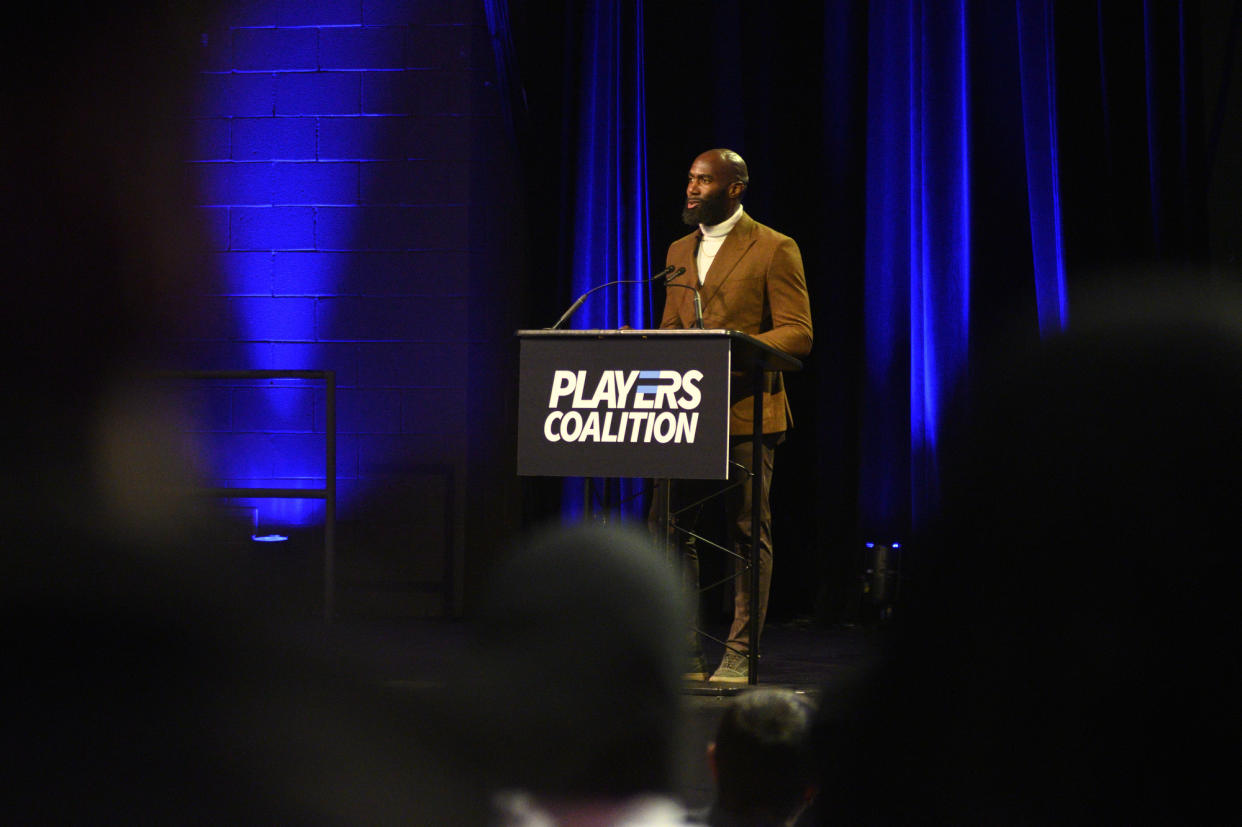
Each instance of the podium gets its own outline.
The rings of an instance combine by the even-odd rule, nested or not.
[[[728,480],[730,387],[735,373],[752,387],[754,431],[761,434],[766,371],[800,371],[802,362],[738,330],[519,330],[520,349],[518,435],[518,474],[524,476],[623,477]],[[751,474],[753,508],[749,562],[752,613],[748,659],[749,684],[756,683],[759,645],[757,599],[762,474]],[[760,469],[761,442],[755,439],[752,469]]]

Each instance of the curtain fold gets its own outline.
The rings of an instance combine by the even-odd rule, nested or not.
[[[1063,330],[1068,325],[1068,306],[1061,220],[1057,128],[1055,50],[1053,31],[1053,5],[1051,0],[1016,0],[1024,147],[1035,298],[1040,332],[1043,337]]]
[[[583,57],[578,97],[580,116],[571,129],[578,154],[572,176],[573,254],[571,281],[575,296],[608,281],[645,278],[650,269],[644,78],[641,0],[614,0],[587,4],[582,11],[579,52]],[[650,286],[629,284],[606,289],[588,300],[570,326],[580,329],[605,329],[627,325],[647,328],[650,318]]]
[[[863,534],[887,541],[902,539],[936,506],[936,445],[943,402],[965,367],[969,344],[970,282],[970,146],[965,2],[948,6],[909,0],[886,0],[870,6],[865,291],[866,372],[864,376],[860,507]]]
[[[574,296],[611,281],[646,279],[651,270],[646,148],[646,113],[643,40],[643,8],[641,0],[605,0],[584,5],[576,20],[580,63],[574,120],[566,128],[576,152],[564,172],[570,185],[569,221],[572,256],[570,282]],[[577,329],[613,329],[626,325],[639,329],[653,326],[650,283],[614,285],[591,296],[567,326]],[[581,480],[571,479],[564,484],[562,515],[571,518],[607,505],[610,511],[635,520],[643,517],[643,480],[597,481],[592,490],[595,502],[584,502],[585,492]]]

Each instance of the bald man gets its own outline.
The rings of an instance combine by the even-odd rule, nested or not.
[[[795,357],[807,357],[812,346],[812,324],[804,269],[798,246],[791,238],[751,219],[741,205],[750,179],[745,161],[731,149],[712,149],[697,156],[689,169],[682,220],[696,230],[670,244],[665,264],[685,268],[686,273],[673,283],[698,286],[705,328],[738,330]],[[766,614],[772,565],[772,549],[769,498],[774,452],[792,421],[780,373],[769,373],[763,408],[762,435],[756,437],[749,384],[735,375],[730,417],[730,460],[750,472],[753,461],[752,439],[761,439],[762,487],[757,621],[760,631]],[[751,607],[748,575],[734,579],[734,613],[724,658],[709,680],[724,683],[747,683]],[[752,508],[750,483],[730,489],[731,536],[737,572],[750,555]],[[692,290],[668,289],[660,329],[685,329],[697,326]],[[698,560],[693,538],[678,532],[689,578],[698,586]],[[706,667],[696,638],[686,679],[704,680]],[[676,516],[675,523],[683,529],[693,529],[699,515],[696,507]],[[653,504],[653,516],[663,512],[664,489],[660,489]],[[674,492],[674,509],[686,499]]]

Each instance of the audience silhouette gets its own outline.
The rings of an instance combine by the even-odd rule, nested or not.
[[[1242,604],[1234,596],[1242,569],[1236,538],[1242,452],[1242,303],[1236,295],[1185,284],[1110,291],[1078,302],[1070,330],[1033,349],[1001,352],[961,397],[942,445],[942,516],[910,554],[905,604],[900,608],[886,662],[860,686],[827,688],[819,730],[825,757],[825,820],[844,823],[1228,823],[1240,817],[1234,790],[1242,772]]]
[[[814,708],[805,695],[783,688],[760,687],[746,691],[731,702],[723,714],[713,742],[709,745],[708,756],[718,792],[706,820],[713,827],[786,827],[795,823],[816,794],[811,736]]]
[[[475,751],[469,760],[483,769],[498,797],[500,824],[613,824],[681,824],[685,815],[675,800],[683,712],[680,688],[681,637],[688,613],[676,573],[645,532],[633,527],[581,524],[545,529],[509,555],[492,574],[475,619],[473,660],[458,682],[458,696],[470,711],[461,740]]]

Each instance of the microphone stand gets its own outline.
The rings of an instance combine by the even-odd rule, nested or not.
[[[678,287],[691,290],[693,293],[693,298],[695,313],[695,328],[700,330],[704,329],[703,315],[700,295],[699,291],[696,287],[689,285],[675,284],[670,281],[666,283],[666,287]]]
[[[640,284],[653,282],[661,278],[674,278],[681,273],[669,276],[675,270],[674,266],[670,265],[649,279],[614,280],[598,285],[582,294],[569,308],[548,330],[558,330],[583,303],[588,296],[597,291],[606,287],[622,284]]]

